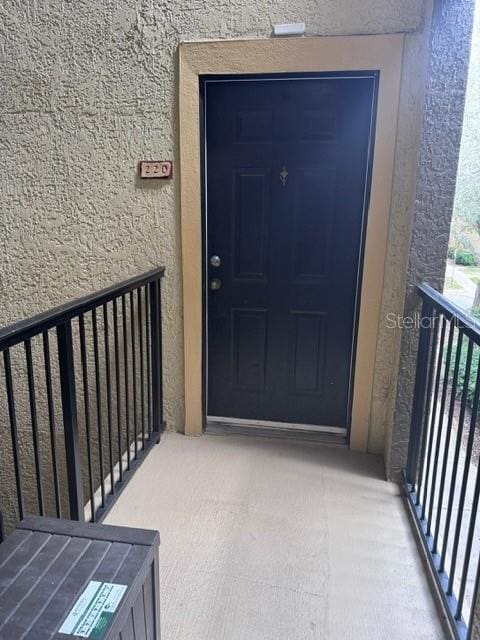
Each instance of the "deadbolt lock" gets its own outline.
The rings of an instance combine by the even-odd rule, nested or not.
[[[210,289],[214,291],[219,290],[221,287],[221,280],[217,278],[214,278],[210,280]]]
[[[211,266],[216,268],[220,266],[221,264],[221,260],[219,256],[217,255],[212,255],[210,259],[210,264]]]

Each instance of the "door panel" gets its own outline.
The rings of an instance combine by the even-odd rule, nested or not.
[[[290,333],[291,351],[293,358],[291,365],[291,390],[297,392],[322,394],[322,372],[325,366],[323,345],[324,339],[324,331],[326,319],[325,314],[317,313],[295,312],[291,314],[292,328]]]
[[[234,179],[235,190],[234,201],[233,258],[234,270],[233,279],[266,279],[266,260],[268,252],[267,242],[268,238],[269,188],[269,170],[255,169],[239,169]]]
[[[333,214],[335,175],[333,171],[321,171],[314,169],[307,169],[299,168],[294,203],[292,208],[293,226],[292,258],[294,271],[293,275],[295,282],[327,279],[327,267],[330,261],[328,239],[331,234]],[[318,204],[321,200],[323,208],[319,216]]]
[[[263,390],[265,386],[265,376],[267,345],[267,310],[243,309],[233,309],[233,316],[232,347],[233,353],[234,379],[236,388]]]
[[[347,426],[362,239],[371,150],[371,134],[376,85],[376,75],[283,79],[204,80],[206,162],[205,167],[205,189],[207,292],[207,414],[213,416],[342,427]],[[212,266],[208,261],[213,254],[221,258],[220,266]],[[212,279],[220,280],[220,288],[210,289]]]

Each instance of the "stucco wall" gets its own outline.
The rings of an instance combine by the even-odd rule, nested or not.
[[[369,450],[383,454],[387,441],[387,435],[392,425],[398,372],[401,333],[389,322],[390,314],[395,315],[403,310],[410,232],[414,206],[415,184],[424,100],[424,91],[428,57],[428,31],[406,36],[398,128],[399,134],[397,141],[396,162],[385,272],[385,281],[379,326],[375,364],[376,372],[373,391],[369,446]],[[427,1],[426,14],[431,18],[431,3]],[[416,68],[416,73],[412,74],[412,68]]]
[[[176,49],[180,41],[210,38],[269,37],[273,22],[305,20],[308,35],[387,33],[403,31],[415,34],[409,37],[405,62],[394,202],[394,250],[388,259],[386,288],[404,260],[404,220],[409,204],[408,186],[415,155],[414,141],[419,121],[416,102],[423,80],[418,73],[425,42],[423,0],[297,0],[296,4],[285,0],[204,2],[195,0],[168,2],[141,0],[42,0],[8,0],[0,6],[0,68],[3,97],[0,114],[1,246],[0,261],[1,287],[0,324],[3,325],[140,272],[158,264],[165,264],[164,301],[166,419],[170,428],[183,429],[183,361],[178,192],[178,173],[173,181],[161,185],[141,184],[136,177],[138,160],[148,158],[177,159],[176,96]],[[382,347],[377,354],[379,378],[370,448],[381,451],[384,441],[382,379],[391,373],[390,352]]]
[[[424,281],[441,291],[444,277],[461,136],[472,27],[474,0],[436,0],[433,14],[427,85],[416,187],[415,207],[411,231],[404,309],[404,316],[411,316],[419,309],[419,299],[415,289],[416,285]],[[396,331],[401,343],[398,378],[396,382],[393,420],[387,423],[386,462],[389,477],[397,479],[405,465],[410,426],[410,421],[418,339],[418,332],[414,330]]]

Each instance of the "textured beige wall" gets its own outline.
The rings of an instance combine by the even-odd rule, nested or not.
[[[399,134],[397,139],[396,166],[390,220],[390,228],[385,269],[385,282],[379,328],[375,368],[376,373],[372,398],[372,410],[369,447],[371,451],[382,453],[386,450],[388,456],[389,438],[392,429],[398,374],[401,329],[392,328],[392,323],[388,321],[389,314],[402,313],[406,284],[409,244],[414,204],[415,186],[424,100],[425,81],[428,57],[428,35],[425,31],[405,36],[404,61],[398,128]],[[428,1],[426,11],[427,16],[431,17],[431,7]]]
[[[143,158],[177,158],[176,97],[176,50],[180,41],[213,38],[269,37],[273,22],[305,20],[309,35],[417,32],[404,71],[406,92],[402,103],[397,189],[402,191],[414,154],[412,139],[416,125],[415,97],[418,62],[416,46],[422,51],[423,0],[297,0],[296,4],[285,0],[208,2],[204,1],[102,0],[5,0],[0,5],[0,73],[2,78],[0,115],[1,291],[0,321],[2,325],[158,265],[165,264],[164,301],[166,418],[171,428],[183,428],[183,360],[178,191],[178,179],[163,185],[141,184],[136,177],[137,162]],[[381,450],[383,442],[383,427],[380,419],[371,435],[371,448]],[[398,255],[391,255],[390,273],[402,262],[403,245],[398,241]],[[396,219],[404,216],[408,205],[396,197]],[[386,367],[380,367],[381,376],[389,374]]]

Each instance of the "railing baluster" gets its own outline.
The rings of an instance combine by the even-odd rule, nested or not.
[[[450,322],[448,342],[442,390],[441,402],[435,447],[434,462],[432,472],[432,483],[427,522],[427,536],[430,536],[432,532],[433,511],[434,507],[437,478],[438,465],[441,445],[441,441],[446,400],[453,343],[455,328],[454,323]]]
[[[433,310],[431,305],[424,301],[422,308],[422,323],[420,331],[413,406],[411,420],[411,426],[409,442],[408,461],[406,471],[406,482],[412,485],[412,491],[415,491],[415,486],[417,479],[417,475],[418,461],[422,436],[422,431],[421,427],[425,410],[429,355],[431,339],[431,321]],[[430,321],[425,327],[425,317]]]
[[[457,340],[455,362],[451,389],[450,402],[444,446],[437,507],[436,522],[432,550],[435,554],[437,552],[439,537],[442,511],[443,499],[448,461],[448,457],[450,446],[451,435],[456,397],[456,393],[461,356],[463,337],[463,332],[459,329]]]
[[[110,357],[109,334],[109,322],[107,305],[106,302],[103,306],[104,332],[105,365],[106,377],[107,416],[109,454],[110,481],[110,494],[113,495],[115,486],[114,477],[113,448],[112,406],[111,391],[111,374]]]
[[[151,386],[152,390],[152,417],[153,415],[152,428],[153,432],[160,433],[163,427],[163,410],[161,360],[162,356],[160,304],[161,306],[160,290],[160,285],[159,281],[155,281],[150,284],[150,293],[151,343],[151,356],[152,378]]]
[[[159,397],[160,405],[159,409],[160,413],[159,420],[160,418],[160,428],[162,431],[165,427],[164,418],[163,389],[163,348],[162,325],[163,327],[162,318],[162,291],[161,287],[162,281],[160,277],[157,282],[158,294],[158,316],[157,320],[158,342],[158,377]]]
[[[11,363],[10,351],[7,347],[3,353],[4,357],[4,363],[6,384],[7,398],[11,437],[15,479],[19,517],[21,521],[24,517],[24,504],[22,486],[22,476],[20,464],[16,413]]]
[[[469,382],[473,349],[473,344],[471,340],[468,341],[467,355],[464,376],[464,380],[460,412],[458,421],[453,464],[451,475],[451,479],[444,530],[443,543],[439,571],[443,571],[445,567],[445,561],[450,531],[450,525],[454,498],[456,486],[456,480],[460,450],[462,439]],[[452,389],[452,395],[455,395],[455,386]]]
[[[5,528],[4,524],[3,507],[1,500],[0,501],[0,544],[4,541],[5,537]]]
[[[435,429],[436,418],[437,414],[438,396],[441,378],[442,362],[447,322],[444,316],[440,315],[440,320],[442,324],[439,347],[438,349],[436,369],[436,375],[430,422],[430,424],[428,448],[426,460],[425,481],[424,481],[421,517],[424,521],[426,512],[426,506],[428,494],[428,483],[430,475],[430,467]],[[419,488],[419,497],[420,495],[420,486]]]
[[[27,339],[24,344],[25,348],[27,368],[28,389],[32,432],[35,472],[37,491],[37,496],[40,516],[44,516],[44,511],[43,487],[40,454],[40,446],[38,434],[38,424],[36,406],[35,381],[34,378],[32,357],[31,340]]]
[[[83,389],[85,423],[88,471],[88,479],[90,499],[91,521],[95,522],[94,478],[93,465],[92,461],[91,446],[90,418],[89,399],[88,376],[88,366],[86,352],[86,345],[85,330],[84,315],[82,314],[79,319],[80,343]]]
[[[43,333],[43,349],[45,372],[45,376],[47,400],[50,435],[50,444],[53,474],[55,500],[56,514],[58,518],[61,518],[61,507],[60,492],[56,446],[56,429],[54,405],[53,396],[49,338],[48,330]]]
[[[130,458],[130,447],[131,443],[130,438],[130,429],[129,392],[128,358],[128,339],[127,320],[126,303],[125,294],[122,297],[122,308],[123,330],[124,369],[124,379],[125,413],[126,435],[127,470],[130,470],[131,459]]]
[[[144,346],[143,327],[142,296],[142,288],[137,288],[137,302],[139,322],[139,334],[140,366],[140,383],[141,405],[141,414],[142,436],[142,451],[145,447],[145,391],[144,368]]]
[[[68,320],[57,327],[57,338],[62,404],[63,423],[64,428],[68,485],[69,489],[69,497],[70,519],[84,521],[84,513],[82,469],[79,441],[76,400],[74,360],[71,321]]]
[[[149,287],[148,284],[145,288],[145,312],[146,334],[146,353],[147,375],[147,411],[148,435],[150,439],[152,431],[151,388],[152,388],[151,373],[151,360],[150,362],[151,354],[150,321],[151,314],[150,311],[150,304]]]
[[[430,342],[429,365],[427,377],[427,383],[426,398],[423,409],[423,421],[421,443],[420,457],[418,466],[417,481],[417,507],[420,503],[420,497],[424,471],[426,450],[429,433],[428,425],[431,411],[433,410],[431,403],[431,396],[434,377],[434,371],[436,359],[436,354],[438,335],[438,322],[441,318],[434,309],[430,320],[433,324],[433,338]]]
[[[468,439],[465,454],[465,460],[462,478],[456,523],[452,551],[452,555],[447,592],[448,596],[452,594],[456,568],[456,564],[464,510],[470,465],[473,448],[478,413],[480,394],[480,360],[477,364],[477,370],[475,388],[470,420]],[[471,540],[469,549],[467,545],[465,556],[465,561],[468,565],[471,549]]]
[[[98,330],[96,309],[92,309],[92,323],[93,339],[94,357],[95,377],[96,397],[97,419],[98,448],[100,472],[101,507],[105,507],[105,492],[104,469],[103,442],[102,415],[102,402],[100,375],[99,350]]]
[[[133,415],[134,437],[134,458],[138,459],[138,435],[137,412],[137,382],[136,359],[136,343],[135,320],[134,292],[130,291],[130,315],[131,329],[132,351],[132,383],[133,405]]]
[[[117,413],[117,426],[118,446],[119,468],[119,481],[123,482],[123,458],[122,460],[123,452],[122,439],[121,416],[121,403],[120,380],[120,362],[119,345],[118,322],[118,316],[117,301],[116,297],[113,301],[114,338],[115,375],[116,377],[116,391]]]

